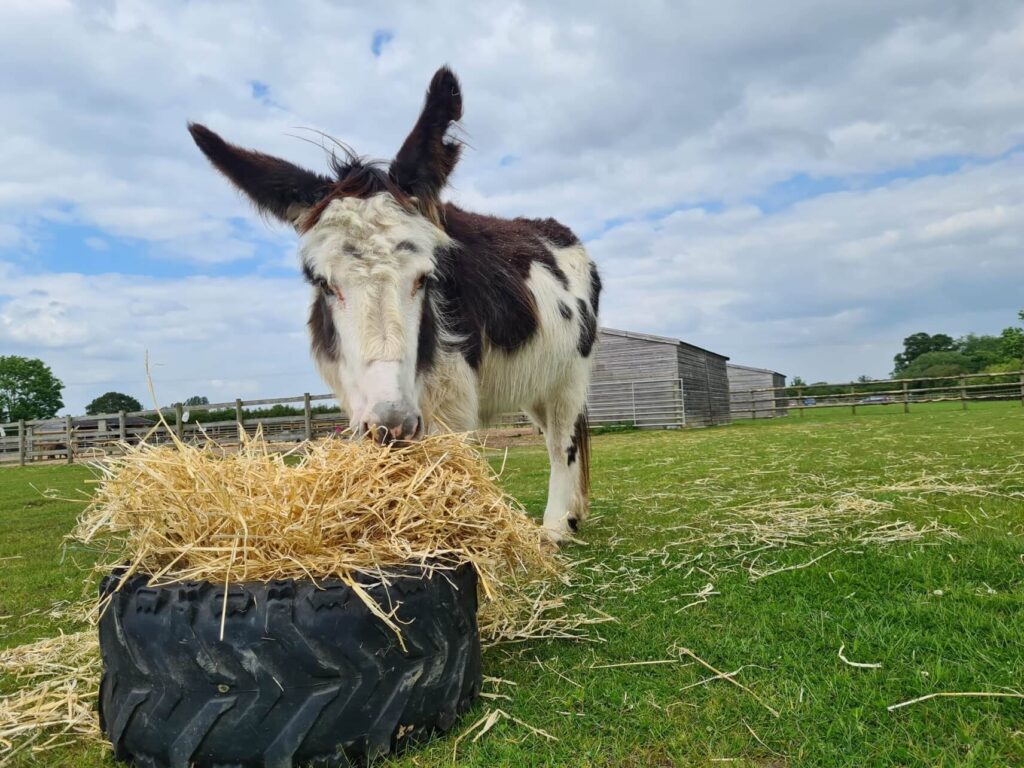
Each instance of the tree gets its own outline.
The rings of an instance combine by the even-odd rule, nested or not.
[[[200,396],[192,396],[185,400],[184,403],[185,406],[200,406],[209,404],[209,399],[204,396]]]
[[[52,418],[64,405],[61,396],[63,388],[62,382],[54,376],[51,370],[42,360],[17,356],[0,356],[0,422]]]
[[[856,381],[859,383],[867,383],[872,382],[876,379],[869,375],[865,374],[858,376]]]
[[[122,411],[131,412],[143,410],[142,404],[136,399],[128,395],[117,392],[108,392],[95,399],[87,405],[85,411],[86,415],[111,414]]]
[[[1024,365],[1024,328],[1012,326],[1002,330],[999,338],[1004,360],[1022,365]],[[1017,314],[1019,318],[1024,322],[1024,309]]]
[[[795,387],[801,387],[806,385],[803,379],[799,376],[794,376],[790,386]]]
[[[1002,336],[980,335],[970,333],[957,340],[957,350],[964,354],[971,362],[971,372],[978,372],[989,366],[1004,362],[1008,356],[1004,348]]]
[[[900,374],[898,378],[907,379],[922,380],[963,374],[972,372],[974,364],[972,360],[961,352],[957,351],[934,351],[924,353],[913,360],[911,364],[905,367]]]
[[[953,338],[946,334],[938,334],[932,335],[923,332],[919,332],[905,338],[903,344],[905,350],[894,357],[894,376],[902,373],[905,368],[922,355],[931,352],[940,352],[955,351],[956,343]]]

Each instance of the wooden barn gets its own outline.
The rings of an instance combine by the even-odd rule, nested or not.
[[[627,424],[651,428],[693,427],[725,424],[730,422],[728,378],[726,370],[727,357],[674,338],[602,328],[597,350],[589,400],[591,420],[593,424]]]
[[[781,393],[761,392],[750,392],[754,390],[786,386],[786,375],[771,370],[729,363],[727,367],[732,419],[772,418],[789,414],[784,408],[788,400]]]

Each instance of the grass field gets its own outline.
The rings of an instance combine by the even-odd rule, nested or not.
[[[484,673],[510,681],[499,690],[511,698],[480,702],[459,729],[496,707],[557,739],[552,742],[510,719],[500,722],[477,742],[450,736],[383,764],[390,766],[870,766],[1002,766],[1024,764],[1024,700],[1008,698],[936,698],[888,712],[887,706],[933,692],[1024,692],[1024,410],[1018,405],[972,405],[970,410],[917,407],[908,417],[891,409],[820,413],[699,431],[611,434],[594,439],[594,515],[571,554],[581,560],[575,602],[613,614],[619,621],[592,627],[592,642],[540,642],[489,649]],[[65,496],[85,486],[86,469],[54,466],[0,470],[0,604],[2,647],[50,635],[58,628],[46,614],[52,602],[80,597],[89,577],[60,556],[60,542],[76,515],[75,505],[44,499],[31,487],[60,489]],[[538,447],[511,451],[503,481],[536,515],[543,509],[547,458]],[[73,747],[21,759],[18,766],[112,766],[100,747]],[[717,679],[680,649],[687,649],[748,688]],[[842,645],[850,662],[881,664],[881,668],[852,667],[838,657]]]

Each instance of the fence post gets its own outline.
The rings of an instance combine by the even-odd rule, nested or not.
[[[308,392],[303,395],[304,421],[304,437],[306,441],[312,440],[312,425],[311,402],[311,397]]]
[[[73,425],[71,416],[68,414],[65,418],[66,439],[67,453],[67,464],[72,464],[74,460],[73,435]]]
[[[26,425],[23,419],[18,422],[19,437],[18,442],[18,448],[19,466],[25,466],[26,462]],[[1024,387],[1022,387],[1022,392],[1024,392]]]
[[[242,407],[242,399],[235,399],[235,406],[236,422],[239,438],[241,440],[244,434],[244,419]]]
[[[851,399],[851,411],[853,415],[856,415],[856,404],[853,398],[855,390],[854,384],[850,384],[849,391]]]
[[[34,451],[34,427],[29,425],[26,428],[26,443],[25,454],[26,462],[30,463],[33,459]]]
[[[751,408],[752,420],[757,420],[757,404],[754,390],[753,389],[748,392]]]
[[[1020,373],[1020,385],[1021,403],[1024,407],[1024,373]]]
[[[183,436],[183,406],[180,402],[174,405],[175,415],[175,433],[179,440],[181,440]]]
[[[636,405],[635,388],[635,383],[631,381],[631,398],[632,406],[633,426],[638,426],[637,421]]]
[[[908,382],[904,381],[902,385],[903,391],[903,410],[905,414],[909,412],[909,403]]]
[[[803,398],[803,387],[798,387],[797,389],[798,411],[799,414],[802,418],[804,415],[805,406]]]
[[[962,406],[962,410],[967,410],[967,399],[965,385],[965,377],[962,373],[959,378],[960,383],[959,387],[960,393],[960,398]]]
[[[126,414],[124,410],[118,412],[118,426],[120,441],[123,442],[127,442],[127,433]]]

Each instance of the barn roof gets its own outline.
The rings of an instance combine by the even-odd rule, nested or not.
[[[602,327],[600,333],[626,338],[630,338],[659,343],[669,344],[675,346],[683,346],[710,354],[728,361],[729,357],[707,349],[675,338],[631,331],[626,331],[612,328]]]
[[[780,372],[771,369],[749,366],[733,363],[728,363],[726,368],[737,368],[750,371],[773,374],[773,375],[786,376]]]

